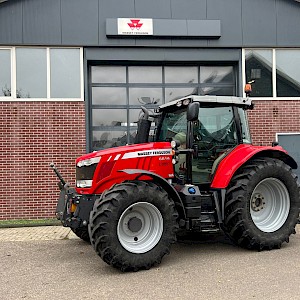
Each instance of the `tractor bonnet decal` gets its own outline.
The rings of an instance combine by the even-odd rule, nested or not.
[[[135,158],[139,157],[154,156],[168,155],[172,155],[172,149],[157,149],[155,150],[149,150],[139,151],[127,153],[126,152],[122,158],[123,159]]]

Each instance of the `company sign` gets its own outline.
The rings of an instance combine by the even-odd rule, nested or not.
[[[118,35],[153,35],[153,19],[130,18],[129,18],[118,18]]]

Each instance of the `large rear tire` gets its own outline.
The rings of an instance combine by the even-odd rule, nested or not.
[[[171,245],[176,240],[177,222],[178,215],[175,209],[174,202],[169,198],[167,193],[160,187],[150,182],[137,181],[133,181],[114,185],[111,189],[107,191],[95,202],[93,210],[90,215],[89,230],[92,244],[97,254],[108,264],[123,271],[137,271],[141,269],[148,269],[154,265],[159,264],[164,255],[169,253]]]
[[[233,177],[230,185],[227,190],[225,206],[225,217],[224,224],[227,235],[237,244],[245,248],[262,250],[267,249],[280,248],[283,242],[288,242],[291,234],[295,232],[295,227],[297,223],[299,215],[300,199],[299,187],[296,175],[292,173],[291,168],[279,159],[261,158],[251,160],[238,171]]]

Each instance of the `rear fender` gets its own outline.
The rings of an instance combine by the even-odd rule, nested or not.
[[[244,164],[248,161],[253,158],[264,157],[276,158],[281,160],[287,164],[293,169],[297,169],[297,164],[295,160],[280,146],[270,147],[272,146],[257,146],[247,145],[243,144],[236,147],[225,156],[219,163],[214,174],[213,175],[213,179],[211,184],[211,188],[223,189],[227,187],[236,171]]]

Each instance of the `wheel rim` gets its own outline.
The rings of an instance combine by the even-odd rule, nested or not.
[[[261,231],[266,232],[273,232],[281,228],[287,219],[289,213],[290,207],[290,199],[288,191],[286,187],[283,182],[275,178],[266,178],[259,183],[255,188],[251,196],[250,203],[250,212],[252,219],[254,223]]]
[[[155,247],[159,241],[162,235],[163,231],[163,219],[161,214],[159,210],[153,205],[149,203],[145,202],[138,202],[128,207],[122,214],[119,220],[117,228],[117,235],[120,242],[123,247],[127,250],[132,253],[144,253],[149,251]]]

